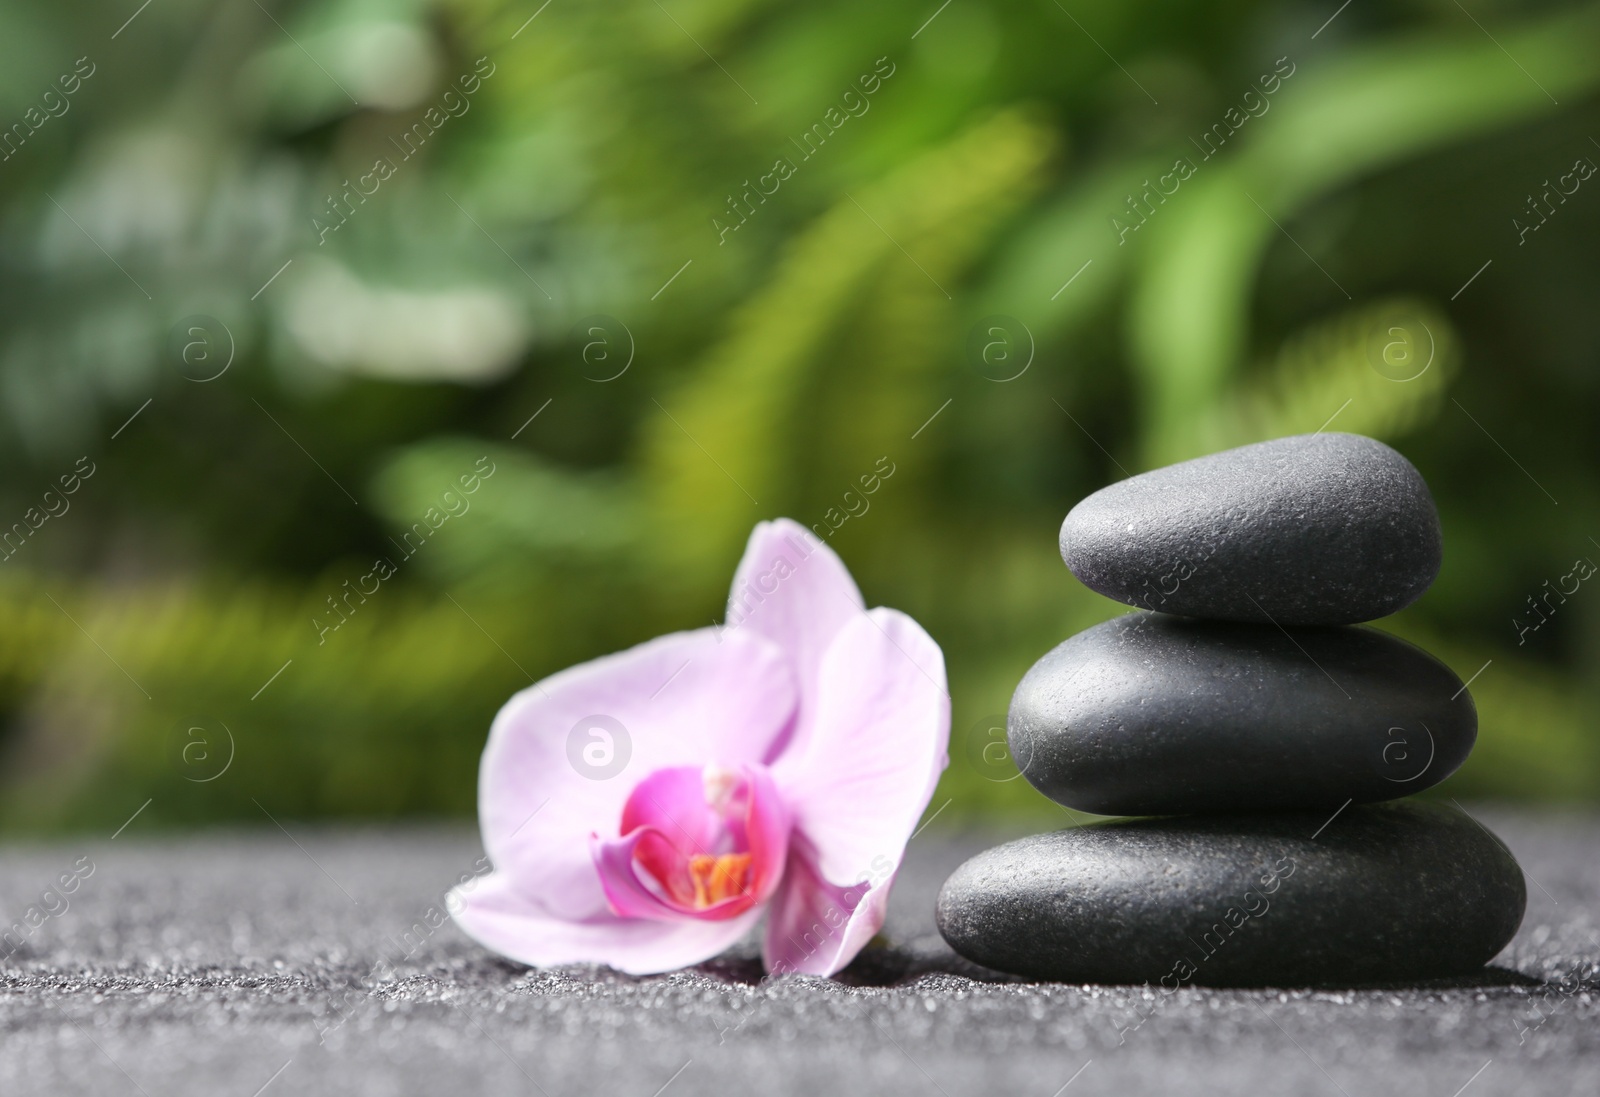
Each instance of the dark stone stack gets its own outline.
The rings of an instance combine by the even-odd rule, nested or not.
[[[1132,477],[1080,501],[1063,523],[1060,550],[1073,575],[1102,594],[1142,609],[1070,637],[1033,666],[1014,694],[1007,726],[1010,749],[1031,784],[1068,808],[1105,815],[1174,816],[1102,823],[1009,843],[968,860],[945,884],[936,911],[942,933],[956,950],[982,965],[1030,977],[1082,982],[1241,985],[1387,982],[1459,975],[1479,969],[1512,938],[1526,906],[1522,872],[1504,845],[1459,809],[1433,804],[1381,804],[1435,785],[1460,766],[1476,741],[1476,709],[1460,678],[1424,650],[1357,623],[1393,613],[1420,597],[1438,573],[1439,520],[1426,483],[1408,460],[1378,441],[1350,434],[1316,434],[1247,446]]]

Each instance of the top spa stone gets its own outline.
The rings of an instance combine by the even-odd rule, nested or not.
[[[1066,517],[1059,536],[1062,556],[1077,579],[1098,592],[1132,606],[1188,616],[1292,625],[1330,625],[1363,622],[1396,612],[1419,597],[1434,580],[1441,562],[1441,535],[1436,509],[1424,479],[1402,455],[1375,439],[1340,432],[1288,437],[1229,450],[1141,474],[1104,488],[1081,501]]]

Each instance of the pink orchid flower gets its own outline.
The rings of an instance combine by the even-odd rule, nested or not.
[[[494,720],[480,770],[480,822],[494,873],[452,892],[449,907],[461,928],[492,950],[535,967],[595,961],[635,975],[661,972],[708,960],[740,941],[766,913],[763,958],[768,972],[831,975],[849,963],[882,925],[888,894],[907,843],[948,760],[949,702],[941,650],[914,620],[892,609],[865,609],[861,594],[839,558],[802,526],[785,519],[757,525],[734,579],[725,626],[669,635],[554,675],[512,697]]]

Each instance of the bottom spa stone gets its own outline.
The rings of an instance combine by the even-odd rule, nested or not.
[[[1022,839],[986,851],[967,861],[946,881],[936,905],[939,929],[956,952],[986,967],[1035,979],[1071,982],[1285,986],[1399,982],[1467,974],[1481,968],[1508,943],[1521,922],[1527,897],[1521,870],[1507,849],[1463,811],[1442,805],[1408,802],[1346,808],[1329,821],[1327,814],[1188,817],[1107,822]]]

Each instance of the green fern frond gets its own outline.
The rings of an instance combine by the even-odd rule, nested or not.
[[[567,470],[526,451],[469,440],[441,439],[406,448],[385,463],[372,483],[376,499],[396,537],[402,537],[430,510],[461,513],[450,518],[417,559],[430,573],[454,580],[478,575],[490,570],[524,570],[535,565],[578,562],[601,568],[638,548],[645,532],[633,483],[617,472]],[[462,490],[463,475],[476,480],[472,492]],[[491,470],[488,477],[475,476],[481,466]]]
[[[1392,440],[1432,418],[1458,367],[1458,339],[1446,315],[1419,301],[1394,299],[1355,309],[1310,327],[1288,340],[1259,380],[1245,382],[1196,433],[1197,454],[1257,441],[1326,429],[1355,432]]]
[[[841,200],[802,235],[779,264],[771,281],[737,310],[726,338],[710,352],[687,386],[660,399],[660,414],[645,424],[644,463],[652,530],[660,535],[672,567],[686,576],[695,568],[721,570],[756,518],[768,517],[794,497],[794,470],[784,456],[796,447],[794,413],[800,394],[829,356],[849,352],[841,343],[855,316],[868,315],[887,278],[898,287],[925,276],[940,294],[1003,214],[1026,192],[1046,159],[1051,143],[1047,129],[1009,112],[988,120],[877,183]],[[887,273],[915,254],[924,271]]]

